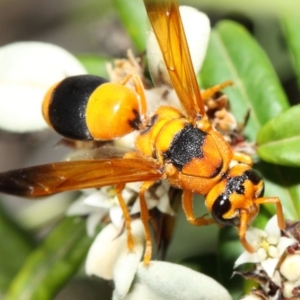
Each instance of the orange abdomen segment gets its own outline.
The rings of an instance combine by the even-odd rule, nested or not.
[[[80,75],[67,78],[52,87],[47,93],[44,99],[42,110],[45,119],[50,126],[60,134],[67,138],[78,140],[112,140],[126,135],[139,128],[140,121],[140,107],[138,98],[135,92],[123,84],[109,82],[105,79],[101,77],[90,75]]]
[[[92,93],[87,104],[86,111],[86,119],[87,127],[93,138],[99,140],[110,140],[118,138],[130,133],[135,130],[137,130],[140,123],[139,105],[137,97],[134,91],[123,85],[118,83],[107,83],[100,86]]]
[[[57,132],[67,138],[78,140],[87,140],[94,139],[90,132],[86,123],[86,107],[91,95],[97,87],[107,82],[107,80],[101,77],[90,75],[80,75],[78,76],[68,77],[52,87],[47,93],[44,98],[42,109],[44,118],[51,127]]]
[[[174,136],[174,129],[176,133],[177,132],[182,129],[182,123],[183,122],[179,121],[179,125],[175,126],[173,124],[178,124],[178,120],[182,118],[182,114],[176,109],[172,107],[168,106],[160,106],[155,113],[151,118],[150,122],[145,130],[140,131],[136,139],[135,144],[136,149],[142,153],[143,155],[152,157],[158,159],[160,163],[163,163],[163,159],[157,156],[157,148],[159,152],[165,151],[161,149],[168,149],[169,145],[172,140]],[[158,140],[158,137],[164,128],[167,128],[168,132],[164,131],[162,138]],[[171,127],[167,125],[169,122],[173,123]]]

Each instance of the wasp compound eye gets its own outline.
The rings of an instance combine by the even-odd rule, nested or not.
[[[250,169],[245,172],[245,174],[246,178],[254,185],[252,186],[256,186],[256,198],[263,197],[264,193],[264,183],[262,179],[254,170]]]
[[[236,217],[229,219],[227,219],[223,218],[223,215],[228,212],[231,208],[231,204],[230,201],[226,195],[222,194],[216,199],[212,207],[212,215],[215,220],[219,223],[224,226],[238,226],[239,224],[239,219]]]

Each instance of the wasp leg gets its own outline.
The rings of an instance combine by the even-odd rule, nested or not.
[[[283,230],[285,229],[285,224],[283,212],[282,205],[280,199],[277,197],[261,197],[263,198],[258,198],[254,200],[254,203],[258,205],[263,204],[267,204],[271,203],[276,204],[276,209],[278,224],[279,228]]]
[[[148,182],[144,182],[141,187],[139,192],[140,208],[141,218],[144,228],[145,237],[146,241],[146,245],[144,257],[143,261],[145,265],[148,265],[151,259],[152,253],[152,242],[149,225],[148,220],[149,222],[149,213],[145,197],[145,192],[156,182],[154,181],[150,181]]]
[[[233,85],[233,82],[231,81],[226,81],[222,83],[209,88],[203,91],[201,91],[201,96],[204,101],[205,101],[211,98],[218,92],[225,88],[225,87]]]
[[[233,160],[249,165],[251,167],[253,166],[253,162],[252,158],[248,155],[243,153],[237,152],[235,152],[233,156]]]
[[[140,114],[141,120],[143,124],[146,124],[147,118],[147,105],[145,93],[143,84],[138,74],[128,74],[120,83],[120,84],[125,85],[130,80],[132,80],[135,88],[135,90],[139,97],[140,110]]]
[[[248,227],[249,220],[249,216],[247,211],[245,210],[241,210],[240,224],[238,229],[238,233],[240,240],[241,243],[246,250],[251,253],[255,252],[255,249],[250,245],[246,239],[246,231]]]
[[[122,193],[123,190],[125,186],[124,184],[120,185],[120,184],[116,186],[116,192],[119,203],[122,210],[125,221],[125,224],[127,236],[127,244],[130,251],[133,251],[134,246],[134,242],[131,229],[131,221],[130,214],[129,214],[127,206],[121,193]]]
[[[205,216],[198,217],[196,218],[194,213],[193,206],[193,193],[189,190],[183,190],[182,201],[183,209],[185,213],[187,219],[189,223],[198,226],[208,225],[216,222],[215,221],[213,218],[205,218]]]

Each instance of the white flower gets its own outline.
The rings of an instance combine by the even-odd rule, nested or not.
[[[89,189],[81,191],[83,194],[70,206],[67,212],[68,216],[80,215],[81,216],[87,216],[87,231],[89,236],[94,236],[95,234],[96,227],[105,216],[109,215],[110,219],[118,229],[123,226],[123,215],[115,190],[114,186],[107,186],[100,189]],[[169,203],[168,193],[170,186],[167,182],[163,181],[157,186],[153,194],[147,191],[146,194],[147,207],[150,209],[157,207],[161,212],[173,215],[175,214]],[[130,211],[131,214],[140,213],[140,207],[138,199],[138,194],[142,183],[138,182],[136,183],[128,183],[122,193],[123,198],[127,204],[129,200],[135,197],[136,199]]]
[[[132,233],[134,240],[134,251],[130,252],[128,249],[127,240],[127,234],[124,228],[118,228],[112,223],[108,224],[98,235],[89,250],[86,262],[86,273],[89,275],[94,275],[106,279],[114,279],[116,285],[118,282],[119,290],[119,294],[126,295],[130,287],[135,273],[143,253],[145,241],[143,227],[141,220],[138,219],[131,222],[132,228]]]
[[[142,262],[139,263],[134,281],[128,295],[120,294],[120,282],[115,281],[115,288],[113,296],[113,300],[137,300],[141,299],[146,300],[178,300],[185,299],[194,300],[198,299],[207,300],[227,300],[232,299],[227,290],[212,278],[183,266],[167,262],[157,261],[151,261],[149,266],[145,266]],[[126,274],[123,274],[123,280],[126,280]]]
[[[173,210],[170,205],[169,199],[168,192],[170,188],[170,184],[166,181],[161,181],[161,182],[155,189],[154,195],[147,191],[145,195],[148,209],[152,209],[152,208],[156,207],[162,212],[171,215],[175,215],[174,211]],[[140,189],[141,183],[128,183],[125,187],[133,190],[137,193],[138,193]],[[136,200],[130,212],[131,214],[138,213],[140,210],[140,204],[138,200]]]
[[[292,238],[282,237],[278,225],[276,215],[270,219],[265,228],[264,231],[256,228],[249,228],[246,234],[246,238],[254,248],[256,250],[253,254],[246,251],[243,252],[236,261],[234,267],[235,268],[240,265],[246,263],[259,263],[261,267],[271,279],[274,274],[275,270],[282,255],[285,251],[287,247],[291,246],[292,244],[296,243],[296,240]]]
[[[74,75],[85,74],[86,70],[76,58],[65,50],[55,45],[39,42],[18,42],[4,46],[0,48],[0,128],[7,130],[21,133],[31,131],[44,129],[48,127],[41,113],[41,105],[44,97],[47,91],[52,85],[66,77]]]
[[[125,229],[122,211],[117,198],[115,189],[112,185],[98,189],[83,190],[81,197],[69,208],[67,215],[82,215],[87,216],[87,231],[90,236],[94,235],[98,224],[109,214],[111,222],[105,226],[95,239],[88,253],[86,264],[86,273],[89,275],[95,275],[107,279],[112,279],[116,282],[120,281],[119,290],[119,295],[126,295],[129,289],[144,250],[145,242],[143,225],[140,219],[133,220],[131,223],[132,234],[134,239],[134,247],[133,251],[129,251],[127,241],[127,233]],[[151,191],[146,192],[146,198],[148,209],[156,207],[164,213],[174,214],[169,202],[168,192],[170,187],[167,182],[161,182]],[[131,214],[135,214],[140,212],[140,208],[138,199],[141,183],[128,183],[122,193],[123,199],[127,205],[129,201],[134,200],[134,204],[129,209]]]
[[[83,194],[70,206],[67,212],[67,216],[72,216],[76,215],[85,216],[87,215],[87,232],[90,237],[94,236],[95,234],[96,227],[105,216],[108,215],[110,216],[110,220],[114,223],[116,227],[121,227],[123,223],[123,216],[115,191],[114,187],[109,186],[98,189],[89,189],[81,191]],[[125,188],[122,194],[125,200],[129,200],[135,193]]]
[[[288,281],[292,281],[294,282],[300,280],[300,254],[294,254],[290,255],[287,255],[282,263],[280,267],[280,272]]]
[[[135,244],[134,251],[128,252],[126,230],[117,228],[111,223],[106,226],[97,237],[94,242],[89,251],[86,262],[86,273],[89,275],[94,275],[114,281],[115,291],[114,289],[113,299],[118,300],[123,299],[132,300],[141,299],[150,300],[203,299],[226,300],[231,298],[227,290],[212,278],[182,266],[170,263],[158,261],[151,261],[149,265],[145,266],[143,262],[140,262],[143,254],[145,241],[142,221],[139,219],[132,221],[132,232]]]

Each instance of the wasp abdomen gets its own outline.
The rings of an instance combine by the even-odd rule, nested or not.
[[[140,103],[135,92],[131,89],[121,83],[112,83],[101,77],[90,75],[80,75],[78,76],[68,77],[51,88],[46,95],[43,104],[43,113],[44,117],[50,126],[60,134],[67,138],[79,140],[88,140],[92,139],[99,140],[112,140],[123,136],[133,131],[138,129],[141,122],[140,113]]]
[[[87,75],[81,75],[77,76],[73,76],[65,79],[51,88],[46,95],[43,104],[43,115],[48,124],[56,131],[65,137],[78,140],[84,140],[93,139],[88,127],[86,120],[86,110],[87,104],[91,95],[95,89],[108,81],[105,79],[97,76]]]

